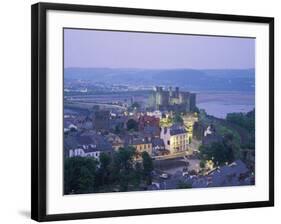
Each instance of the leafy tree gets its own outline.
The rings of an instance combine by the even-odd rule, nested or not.
[[[182,182],[184,181],[179,181],[177,185],[177,189],[188,189],[192,188],[192,185],[188,183]]]
[[[121,133],[121,129],[122,129],[118,124],[116,127],[115,125],[114,132],[116,134],[120,134]]]
[[[235,158],[234,155],[235,152],[233,151],[237,150],[236,146],[230,139],[219,142],[214,142],[209,145],[202,145],[200,148],[200,155],[203,160],[212,160],[216,165],[220,165],[225,163],[226,162],[231,163],[229,162],[233,162]],[[228,136],[229,138],[231,137],[229,136]]]
[[[228,144],[232,144],[233,145],[234,153],[236,158],[240,158],[240,151],[239,153],[241,146],[241,138],[237,131],[233,129],[231,129],[225,126],[219,125],[218,124],[217,128],[219,135],[223,136],[224,142]]]
[[[122,191],[126,191],[128,190],[129,182],[130,178],[129,171],[125,170],[120,170],[119,177],[120,190]]]
[[[235,124],[245,128],[249,131],[253,131],[255,127],[255,110],[253,110],[249,112],[245,114],[246,113],[228,113],[226,119],[227,121]]]
[[[223,141],[224,147],[228,149],[229,153],[229,161],[227,162],[232,162],[231,160],[239,159],[241,158],[240,145],[240,141],[238,141],[232,133],[227,133],[229,134],[224,135]]]
[[[129,119],[127,123],[127,130],[130,131],[138,131],[138,122],[133,119]]]
[[[143,152],[142,153],[142,157],[143,169],[144,177],[146,180],[148,184],[152,184],[151,183],[152,180],[151,173],[153,170],[153,162],[149,154],[145,151]]]
[[[181,116],[179,115],[181,114],[176,114],[173,118],[173,123],[176,123],[183,124],[183,120]]]
[[[99,180],[100,185],[103,185],[108,183],[109,178],[110,170],[109,166],[111,162],[111,158],[108,154],[102,153],[101,152],[100,159],[100,166],[98,174]]]
[[[132,171],[132,175],[131,177],[132,183],[134,186],[134,187],[138,188],[140,184],[141,183],[143,170],[142,165],[142,164],[138,162],[135,164],[134,171],[133,173]]]
[[[140,104],[137,102],[133,102],[131,106],[133,109],[139,109],[140,108]]]
[[[71,157],[73,158],[66,158],[64,162],[64,193],[66,194],[77,193],[87,193],[94,192],[96,188],[95,183],[95,174],[97,167],[97,162],[95,159],[91,158],[75,157]]]
[[[205,168],[205,165],[206,161],[205,160],[201,160],[199,166],[200,164],[200,168],[203,168],[201,169]]]
[[[132,169],[133,164],[133,158],[135,155],[136,151],[134,147],[127,147],[125,148],[121,148],[118,150],[117,157],[119,164],[120,162],[121,169],[123,169],[127,170]]]
[[[114,182],[120,185],[120,190],[123,191],[127,191],[129,183],[131,182],[132,174],[132,172],[136,172],[134,170],[133,163],[133,159],[135,155],[135,148],[131,147],[127,147],[125,148],[120,148],[114,155],[113,160],[110,166],[110,178],[111,182]]]

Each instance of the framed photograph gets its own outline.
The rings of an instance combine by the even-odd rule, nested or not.
[[[32,220],[46,221],[153,214],[273,206],[274,202],[274,19],[267,17],[216,14],[129,8],[43,3],[32,5]]]

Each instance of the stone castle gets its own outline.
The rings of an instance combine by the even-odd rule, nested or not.
[[[168,90],[164,90],[163,87],[156,86],[155,89],[152,94],[151,99],[151,105],[154,109],[159,110],[164,110],[182,112],[194,112],[196,109],[196,95],[195,93],[185,92],[179,90],[179,87],[176,87],[173,91],[172,87],[169,87]]]

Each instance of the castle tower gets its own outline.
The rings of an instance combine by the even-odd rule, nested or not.
[[[175,90],[175,97],[178,98],[179,96],[179,87],[176,87]]]
[[[173,95],[173,91],[171,85],[169,88],[169,96],[172,97]]]
[[[190,111],[195,111],[196,107],[196,94],[195,93],[191,93],[190,96]]]

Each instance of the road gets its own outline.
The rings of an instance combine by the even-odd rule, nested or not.
[[[159,173],[167,173],[170,175],[174,175],[179,172],[182,173],[183,169],[184,168],[188,168],[188,170],[198,170],[200,161],[199,159],[189,159],[185,160],[183,157],[179,157],[177,158],[162,160],[154,160],[153,162],[155,170]]]

